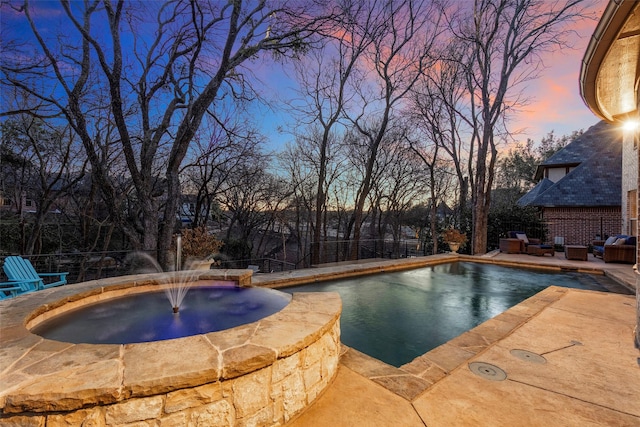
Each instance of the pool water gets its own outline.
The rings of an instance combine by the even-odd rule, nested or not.
[[[172,339],[218,331],[257,321],[282,309],[291,301],[291,295],[266,288],[252,288],[229,286],[202,286],[189,289],[180,307],[179,313],[173,313],[172,306],[164,292],[160,291],[129,295],[87,305],[52,318],[32,329],[33,333],[46,338],[65,342],[99,344],[127,344]]]
[[[345,344],[391,365],[398,367],[516,305],[551,285],[589,290],[623,292],[628,291],[605,276],[569,272],[555,273],[543,270],[519,269],[489,264],[466,262],[457,262],[407,271],[378,274],[351,279],[323,282],[280,289],[289,293],[302,292],[332,291],[340,294],[343,304],[341,319],[341,340]]]

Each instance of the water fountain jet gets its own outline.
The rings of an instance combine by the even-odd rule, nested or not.
[[[203,261],[191,259],[187,261],[185,270],[179,272],[181,273],[169,282],[171,283],[163,289],[171,305],[173,313],[178,313],[185,297],[188,292],[190,287],[197,275],[197,266]],[[154,273],[165,274],[156,259],[149,255],[143,252],[134,252],[127,257],[127,262],[131,264],[133,269],[137,272]]]

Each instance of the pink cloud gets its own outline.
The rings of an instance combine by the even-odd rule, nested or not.
[[[515,138],[520,141],[525,141],[529,138],[537,142],[553,130],[556,136],[561,136],[581,129],[585,130],[599,120],[588,108],[581,99],[579,85],[579,77],[581,62],[588,43],[600,17],[608,1],[597,1],[590,4],[589,14],[592,18],[578,21],[571,29],[575,32],[570,41],[573,48],[566,48],[561,51],[550,52],[543,56],[543,61],[546,67],[539,79],[529,83],[525,92],[531,99],[531,103],[522,110],[511,122],[511,130],[522,129],[523,133]]]

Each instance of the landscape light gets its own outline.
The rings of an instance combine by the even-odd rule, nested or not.
[[[629,132],[638,130],[640,126],[640,122],[636,119],[628,119],[623,122],[623,130]]]

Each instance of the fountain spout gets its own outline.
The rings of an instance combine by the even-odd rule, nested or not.
[[[193,280],[197,278],[197,274],[188,271],[184,271],[173,278],[170,278],[168,283],[165,288],[165,292],[174,313],[178,313],[182,302],[190,287]],[[156,260],[148,254],[140,252],[133,252],[129,257],[129,262],[133,264],[135,261],[135,265],[139,271],[142,265],[146,271],[156,273],[163,273],[162,269]],[[168,273],[164,273],[168,277]]]

